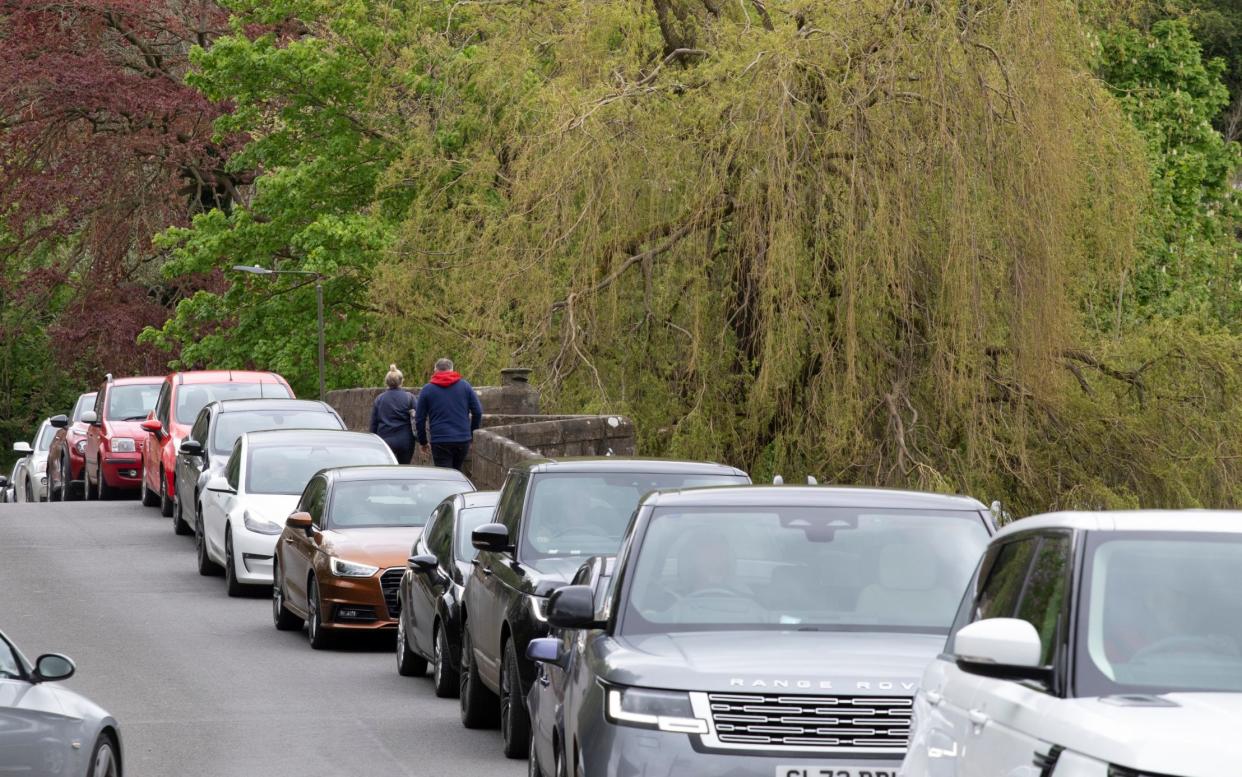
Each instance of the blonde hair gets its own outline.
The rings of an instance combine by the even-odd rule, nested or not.
[[[395,364],[390,364],[389,370],[385,378],[386,385],[390,388],[397,388],[401,386],[403,382],[403,374]]]

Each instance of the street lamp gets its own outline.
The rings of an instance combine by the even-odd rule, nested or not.
[[[236,265],[231,268],[235,271],[259,275],[307,275],[314,276],[317,302],[318,341],[318,363],[319,397],[320,401],[325,401],[326,397],[325,382],[325,343],[322,274],[313,271],[301,270],[280,270],[265,268],[258,265]]]

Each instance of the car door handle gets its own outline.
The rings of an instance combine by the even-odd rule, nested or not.
[[[931,706],[937,706],[942,702],[943,696],[940,692],[929,690],[925,692],[925,696],[928,702]]]
[[[975,726],[981,727],[985,725],[990,719],[985,711],[978,709],[973,709],[968,712],[968,717]]]

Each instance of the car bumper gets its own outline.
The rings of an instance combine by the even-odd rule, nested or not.
[[[108,485],[120,488],[137,488],[140,484],[142,469],[140,453],[119,453],[111,452],[103,454],[103,474]]]
[[[273,558],[276,545],[280,536],[261,534],[233,524],[232,535],[235,574],[238,582],[249,585],[271,585],[273,581]]]
[[[319,580],[321,601],[324,606],[324,626],[333,629],[367,631],[397,629],[397,617],[390,617],[382,589],[380,578],[382,571],[367,578],[348,578],[325,575]]]

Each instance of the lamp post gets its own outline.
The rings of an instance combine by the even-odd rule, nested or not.
[[[318,342],[318,367],[319,397],[320,401],[325,401],[326,394],[325,383],[325,342],[322,274],[313,271],[301,270],[280,270],[265,268],[258,265],[235,265],[232,269],[238,272],[269,276],[274,275],[309,275],[315,277],[315,284],[317,304]]]

